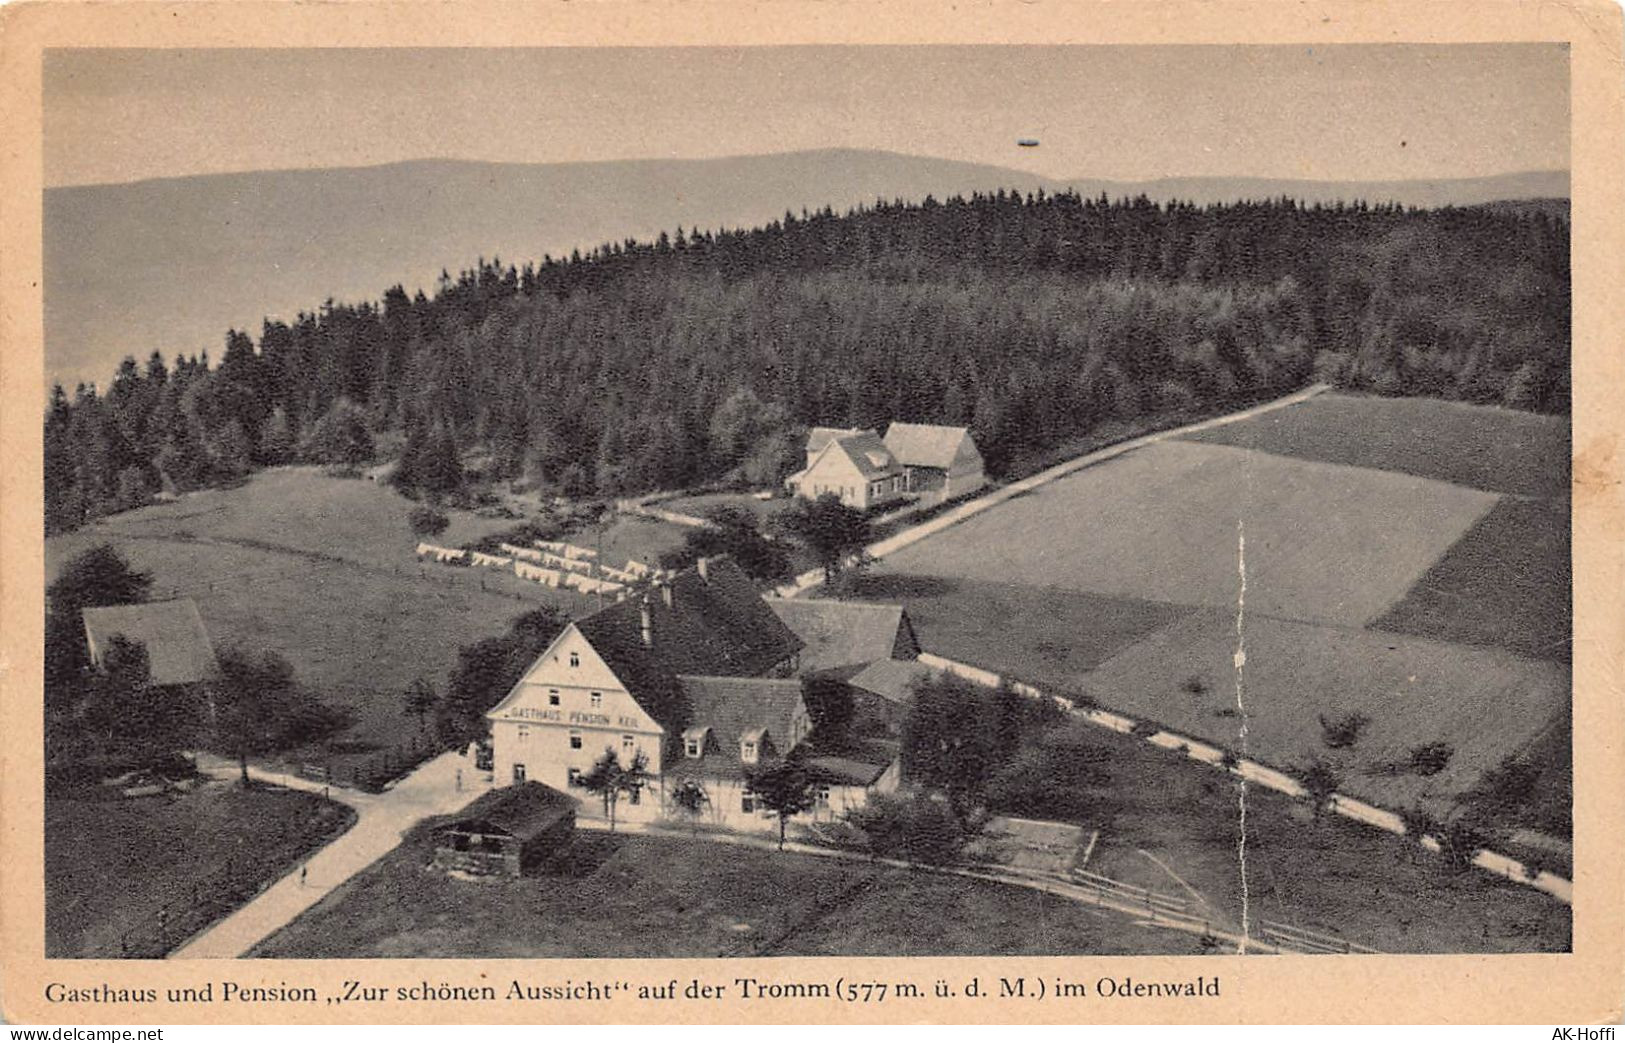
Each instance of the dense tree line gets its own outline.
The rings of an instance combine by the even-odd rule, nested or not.
[[[1373,393],[1441,396],[1553,412],[1568,410],[1570,301],[1567,222],[1526,207],[1409,210],[1386,206],[1304,206],[1287,200],[1208,206],[1002,193],[791,216],[756,229],[691,232],[612,244],[520,269],[493,261],[440,280],[432,296],[391,287],[378,303],[328,303],[290,323],[266,321],[258,341],[232,330],[221,359],[126,360],[106,389],[53,390],[45,422],[48,527],[57,532],[152,495],[234,480],[254,467],[298,459],[353,466],[373,457],[375,435],[404,438],[400,484],[435,494],[463,481],[460,459],[482,458],[487,475],[528,478],[571,496],[622,494],[731,476],[770,482],[796,461],[800,428],[813,424],[881,425],[892,419],[971,425],[995,474],[1089,431],[1103,421],[1194,409],[1212,410],[1321,379]]]

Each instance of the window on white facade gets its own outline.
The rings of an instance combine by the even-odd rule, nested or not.
[[[550,706],[559,706],[561,701],[560,692],[556,689],[549,690],[548,699]]]
[[[636,743],[634,735],[622,735],[622,748],[624,752],[630,753],[634,751]]]
[[[580,657],[578,652],[571,652],[569,655],[569,666],[575,668],[580,666]]]
[[[577,768],[572,767],[567,769],[567,784],[572,787],[580,787],[581,771]]]
[[[569,744],[571,749],[581,749],[583,745],[583,741],[581,733],[577,731],[571,731],[569,738]]]
[[[602,693],[594,691],[590,693],[590,705],[594,708],[599,708],[602,704]]]
[[[742,793],[741,800],[741,809],[742,813],[752,813],[755,809],[755,795],[747,790]]]
[[[517,738],[521,743],[529,739],[529,728],[523,724],[517,727]]]
[[[826,785],[815,786],[813,793],[816,807],[828,808],[830,800],[830,788]]]
[[[514,763],[512,770],[512,775],[514,784],[523,784],[526,780],[526,766],[521,763]]]

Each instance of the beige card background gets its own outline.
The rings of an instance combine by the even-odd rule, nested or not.
[[[0,787],[0,960],[0,1009],[10,1023],[329,1021],[755,1021],[1250,1022],[1614,1022],[1621,1018],[1625,937],[1625,713],[1621,690],[1625,625],[1625,492],[1621,492],[1625,309],[1621,10],[1611,2],[1211,2],[941,3],[620,3],[115,3],[21,2],[0,10],[0,443]],[[1573,954],[1509,956],[690,960],[686,961],[51,961],[43,959],[42,747],[40,701],[43,598],[41,483],[41,51],[48,47],[211,47],[656,45],[830,43],[1334,43],[1567,41],[1572,59],[1572,185],[1574,312],[1575,888]],[[377,984],[537,982],[616,980],[663,985],[671,979],[726,983],[744,974],[776,981],[848,979],[915,982],[928,994],[938,979],[1015,977],[1092,981],[1103,975],[1149,980],[1219,975],[1222,995],[1207,999],[925,1000],[864,1007],[827,1001],[553,1003],[461,1005],[66,1005],[44,1000],[45,983],[159,988],[224,981],[317,986],[350,977]]]

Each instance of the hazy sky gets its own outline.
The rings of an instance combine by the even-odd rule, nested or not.
[[[1569,166],[1569,96],[1566,46],[1535,45],[1267,47],[836,47],[712,49],[340,50],[88,50],[48,52],[45,68],[45,172],[47,185],[76,184],[237,170],[363,165],[430,157],[536,162],[642,158],[695,158],[831,147],[872,148],[990,163],[1057,177],[1259,176],[1357,180],[1472,176]],[[1020,138],[1037,138],[1037,148],[1017,147]]]

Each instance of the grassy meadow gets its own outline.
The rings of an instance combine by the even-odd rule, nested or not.
[[[860,597],[906,604],[926,649],[1061,691],[1085,692],[1102,704],[1225,746],[1236,746],[1240,720],[1234,701],[1237,614],[1244,611],[1249,749],[1256,758],[1287,769],[1323,757],[1342,771],[1347,791],[1386,806],[1445,808],[1509,754],[1538,753],[1547,780],[1525,820],[1559,823],[1570,799],[1564,755],[1552,735],[1567,720],[1569,603],[1566,422],[1562,419],[1456,403],[1325,394],[1233,424],[1155,444],[1096,464],[887,557],[857,589]],[[1429,777],[1407,770],[1411,748],[1436,739],[1455,747],[1447,768]],[[1320,721],[1354,713],[1370,719],[1352,747],[1328,748]],[[1246,589],[1240,587],[1244,535]]]
[[[237,488],[195,492],[176,501],[118,514],[46,542],[47,583],[67,558],[100,542],[114,545],[136,568],[153,573],[155,596],[193,597],[215,643],[280,653],[294,665],[297,678],[327,702],[351,710],[356,722],[344,738],[352,749],[395,746],[411,740],[419,725],[403,713],[401,693],[419,676],[442,684],[462,645],[505,632],[513,618],[537,606],[551,605],[572,616],[592,611],[598,599],[524,581],[503,570],[440,565],[417,560],[407,516],[414,504],[383,484],[324,475],[318,468],[290,467],[259,472]],[[665,540],[680,544],[682,529],[640,519],[619,519],[605,536],[605,558],[613,563]],[[451,547],[511,528],[516,522],[448,509],[451,525],[435,542]]]
[[[1420,398],[1387,398],[1327,393],[1290,407],[1181,437],[1185,440],[1250,449],[1275,455],[1401,473],[1491,492],[1543,499],[1566,499],[1569,491],[1570,428],[1568,418],[1479,405]]]
[[[1234,608],[1239,594],[1238,562],[1243,534],[1248,577],[1247,608],[1260,614],[1359,626],[1391,604],[1496,502],[1494,495],[1396,473],[1351,468],[1172,439],[1138,449],[1034,490],[887,558],[885,571],[1054,588],[1154,602]]]
[[[253,956],[296,958],[632,958],[853,954],[916,955],[1008,955],[1062,953],[1195,953],[1199,940],[1190,935],[1134,925],[1123,917],[1021,888],[831,858],[714,844],[700,839],[580,833],[569,866],[520,880],[460,881],[430,867],[426,830],[420,829],[407,842],[255,948]]]
[[[244,790],[228,782],[214,782],[185,795],[126,798],[98,787],[47,797],[45,808],[45,921],[47,957],[119,957],[124,933],[147,940],[155,938],[158,910],[167,908],[170,927],[195,932],[240,903],[240,898],[220,893],[227,875],[250,882],[269,882],[351,825],[355,814],[345,806],[308,793],[259,787]],[[211,913],[191,914],[216,900],[230,902]]]
[[[759,955],[1193,954],[1198,937],[1134,923],[1121,915],[1027,889],[852,861],[718,845],[703,839],[578,833],[573,856],[562,866],[527,879],[469,882],[431,869],[427,824],[394,851],[257,947],[254,955],[281,958],[434,957],[512,958]],[[1570,944],[1570,909],[1538,892],[1476,872],[1452,874],[1439,859],[1402,840],[1331,817],[1312,823],[1301,804],[1252,786],[1247,791],[1247,916],[1254,932],[1266,920],[1325,932],[1383,952],[1567,951]],[[1223,929],[1239,930],[1243,883],[1237,859],[1241,795],[1231,777],[1120,735],[1074,723],[1066,741],[1091,764],[1076,825],[1089,853],[1088,869],[1165,894],[1194,897]]]

